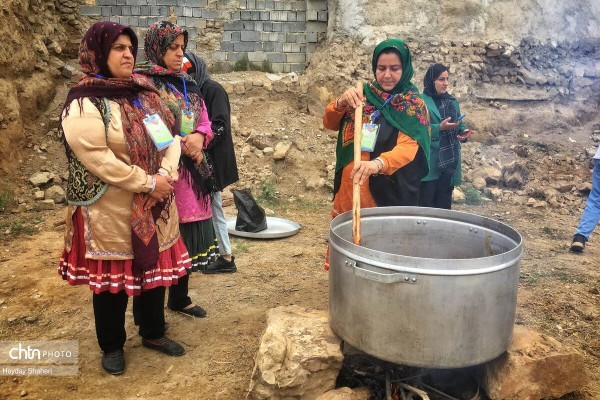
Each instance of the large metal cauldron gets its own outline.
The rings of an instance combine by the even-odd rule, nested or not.
[[[433,368],[455,368],[476,365],[495,358],[507,349],[511,340],[514,322],[520,261],[522,254],[522,239],[518,232],[503,223],[480,216],[448,210],[414,207],[363,208],[361,222],[362,246],[352,244],[352,212],[343,213],[332,221],[330,231],[329,314],[330,324],[335,333],[350,345],[380,359],[406,365]]]

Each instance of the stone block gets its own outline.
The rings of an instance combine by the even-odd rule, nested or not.
[[[274,1],[273,3],[273,7],[271,7],[275,10],[284,10],[284,6],[283,1]]]
[[[264,0],[257,0],[256,3],[256,9],[261,10],[267,9],[266,8],[266,1]]]
[[[287,20],[287,12],[283,11],[271,11],[270,16],[271,21],[279,21],[286,22]]]
[[[272,25],[273,31],[276,32],[281,32],[283,28],[283,23],[277,22],[273,22]]]
[[[234,43],[232,42],[228,42],[222,41],[220,44],[220,50],[224,52],[230,52],[234,50]]]
[[[301,72],[305,70],[306,68],[306,64],[304,63],[300,63],[302,64],[288,64],[286,67],[290,69],[286,72]]]
[[[287,21],[289,21],[293,22],[297,21],[297,13],[293,11],[288,11],[287,14]]]
[[[290,22],[287,24],[289,28],[289,32],[305,32],[307,29],[307,24],[304,22]]]
[[[252,400],[275,398],[298,398],[313,399],[326,392],[335,388],[335,381],[342,364],[343,356],[340,347],[340,341],[329,327],[327,313],[323,311],[315,311],[297,306],[288,306],[271,309],[267,313],[267,327],[261,339],[259,349],[255,358],[255,364],[247,399]]]
[[[240,19],[244,21],[248,20],[252,20],[252,12],[250,11],[241,11],[240,14]]]
[[[112,15],[111,12],[111,7],[107,6],[102,6],[101,9],[101,16],[104,17],[109,17]]]
[[[252,11],[252,20],[255,21],[260,21],[261,19],[261,12],[259,11]]]
[[[227,52],[227,61],[231,62],[235,62],[247,59],[248,56],[247,53],[243,52]]]
[[[55,209],[55,205],[54,201],[50,199],[46,199],[36,203],[39,210],[51,210]]]
[[[318,16],[317,20],[321,22],[327,22],[328,18],[328,12],[326,11],[318,11]]]
[[[256,0],[248,0],[246,1],[247,7],[247,9],[254,10],[256,9]]]
[[[307,19],[306,12],[304,11],[301,11],[297,12],[297,21],[301,22],[305,22]]]
[[[156,0],[156,5],[176,6],[177,4],[177,0]]]
[[[260,20],[265,21],[270,21],[270,12],[268,11],[260,11]]]
[[[485,365],[481,385],[492,400],[538,400],[544,398],[558,398],[568,393],[581,389],[589,382],[585,369],[585,360],[581,354],[550,337],[523,326],[516,325],[514,330],[512,343],[506,353]]]
[[[317,397],[315,400],[368,400],[371,394],[368,388],[364,387],[356,388],[352,389],[348,387],[343,387],[335,390],[331,390]]]

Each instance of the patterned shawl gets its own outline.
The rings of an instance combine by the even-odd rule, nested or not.
[[[372,68],[375,76],[379,56],[386,50],[392,49],[399,54],[402,64],[402,74],[400,80],[394,88],[388,92],[383,90],[375,78],[371,83],[364,83],[363,88],[367,101],[371,105],[364,108],[363,123],[368,121],[368,115],[373,113],[377,109],[381,109],[381,115],[393,126],[403,133],[418,141],[428,160],[430,152],[430,141],[428,112],[416,86],[411,81],[414,73],[411,59],[411,55],[407,45],[399,39],[387,39],[376,46],[372,59]],[[338,140],[336,166],[336,171],[343,169],[353,158],[353,149],[354,127],[353,110],[347,110],[340,129],[341,140]],[[383,105],[390,96],[395,96],[384,107]]]
[[[180,27],[167,21],[161,21],[153,24],[149,29],[145,38],[145,44],[146,62],[136,64],[135,72],[146,75],[151,78],[159,92],[160,96],[172,112],[176,119],[176,132],[179,132],[182,109],[190,109],[194,114],[197,122],[201,115],[204,104],[201,91],[194,79],[184,72],[166,69],[164,58],[168,48],[179,35],[184,34],[184,46],[187,46],[187,32]],[[195,165],[194,160],[182,154],[180,163],[185,167],[181,169],[181,177],[187,181],[193,189],[198,200],[202,201],[205,206],[209,205],[211,194],[215,189],[215,185],[210,168],[205,157],[199,165]],[[186,91],[189,99],[189,108],[186,103],[185,96]]]
[[[135,74],[128,78],[113,78],[107,63],[112,44],[120,34],[126,34],[131,38],[134,58],[137,51],[137,38],[131,28],[116,23],[102,21],[94,24],[89,28],[80,45],[78,60],[85,75],[81,79],[69,92],[61,119],[68,115],[71,102],[76,99],[81,105],[84,98],[88,98],[104,113],[108,112],[101,106],[103,97],[119,103],[124,135],[132,165],[136,165],[152,175],[158,172],[165,151],[158,151],[150,138],[146,133],[142,120],[145,116],[145,111],[149,113],[158,113],[168,127],[174,124],[173,116],[161,100],[152,84],[147,78]],[[131,212],[132,244],[134,256],[133,265],[135,275],[140,276],[142,272],[155,267],[158,260],[159,248],[156,226],[156,221],[168,206],[172,198],[148,210],[144,208],[145,193],[135,193],[133,200]],[[71,166],[71,159],[75,165],[80,164],[65,140],[64,141],[70,164],[70,174],[68,183],[70,187],[85,186],[87,182],[80,182]],[[144,110],[137,107],[132,103],[137,97]],[[99,179],[86,170],[85,177]],[[61,122],[60,128],[64,139]]]

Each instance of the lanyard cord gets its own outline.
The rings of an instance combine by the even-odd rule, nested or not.
[[[183,86],[183,90],[184,90],[183,94],[172,84],[169,82],[165,83],[169,88],[175,92],[180,95],[183,95],[186,106],[189,110],[190,106],[190,103],[188,97],[186,84],[185,79],[186,78],[182,77]]]
[[[139,99],[139,96],[132,101],[135,106],[139,108],[147,115],[148,115],[148,113],[144,108],[141,103]]]
[[[382,106],[374,112],[371,118],[371,121],[375,121],[379,116],[381,114],[381,110],[394,98],[398,95],[396,93],[395,95],[388,97],[388,99],[384,102]]]

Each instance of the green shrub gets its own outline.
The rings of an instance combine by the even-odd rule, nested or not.
[[[484,202],[483,201],[482,195],[480,191],[472,187],[467,187],[462,189],[465,196],[465,203],[469,205],[480,205]]]
[[[0,212],[4,212],[8,207],[12,205],[14,199],[14,195],[13,191],[9,187],[4,185],[0,185]]]

